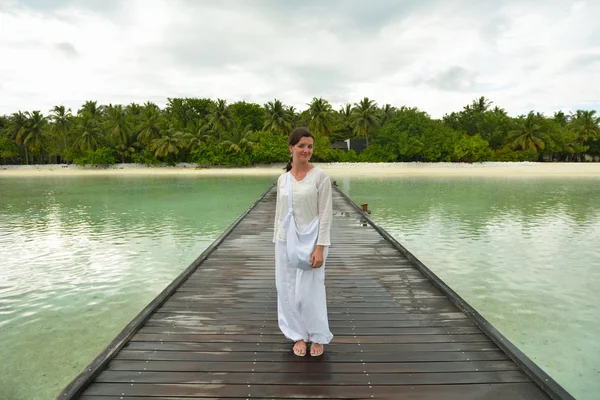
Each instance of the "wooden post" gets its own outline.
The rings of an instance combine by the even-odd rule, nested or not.
[[[368,212],[368,204],[366,203],[362,204],[361,203],[362,211],[364,212]]]

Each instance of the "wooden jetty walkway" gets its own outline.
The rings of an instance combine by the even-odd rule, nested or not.
[[[222,398],[247,399],[267,398],[376,399],[461,399],[574,399],[570,395],[523,354],[465,302],[365,214],[339,188],[334,190],[334,220],[332,230],[332,246],[326,266],[326,280],[330,326],[335,338],[320,358],[297,357],[292,354],[292,345],[278,330],[274,273],[273,214],[276,193],[274,185],[121,332],[56,398],[96,400],[114,399],[133,400],[151,399],[160,400]]]

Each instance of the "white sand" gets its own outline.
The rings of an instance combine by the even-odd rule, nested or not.
[[[324,169],[334,178],[341,178],[347,176],[388,177],[414,177],[418,176],[427,177],[445,176],[460,177],[572,177],[593,177],[600,178],[600,163],[532,163],[528,162],[506,163],[489,162],[474,164],[442,163],[342,163],[316,164]],[[57,165],[0,166],[0,177],[71,176],[100,176],[104,175],[137,176],[149,175],[230,176],[277,176],[282,173],[283,164],[278,165],[242,168],[198,168],[192,164],[180,164],[174,167],[147,167],[142,165],[118,164],[107,168],[98,168]]]

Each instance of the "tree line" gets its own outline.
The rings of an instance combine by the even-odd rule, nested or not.
[[[116,163],[171,164],[189,162],[207,166],[215,165],[242,166],[285,162],[288,158],[287,136],[295,126],[308,126],[316,136],[313,160],[323,162],[411,162],[554,161],[583,161],[600,157],[600,119],[594,110],[578,110],[574,113],[555,112],[551,117],[531,110],[528,114],[513,117],[484,97],[476,99],[460,111],[444,115],[441,119],[435,119],[417,108],[403,106],[398,108],[388,104],[380,106],[373,100],[366,97],[353,104],[346,104],[336,111],[326,99],[314,98],[302,112],[275,99],[262,105],[240,101],[228,105],[224,99],[190,98],[169,98],[164,109],[151,102],[125,105],[99,105],[97,101],[87,101],[75,112],[61,105],[53,107],[45,116],[40,110],[11,113],[0,117],[0,162],[4,164],[22,164],[67,163],[105,165]],[[353,138],[366,138],[366,148],[358,154],[353,150],[342,150],[331,144]]]

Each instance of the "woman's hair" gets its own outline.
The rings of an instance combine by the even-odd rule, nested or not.
[[[299,142],[302,137],[308,137],[314,140],[314,136],[310,130],[304,127],[298,127],[293,130],[289,136],[288,143],[291,146],[295,146]],[[286,172],[291,170],[292,168],[293,156],[291,154],[290,158],[285,168]]]

